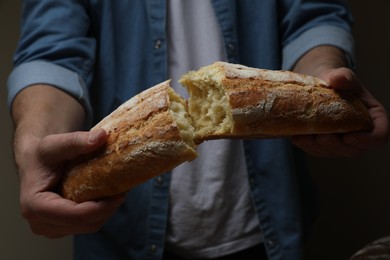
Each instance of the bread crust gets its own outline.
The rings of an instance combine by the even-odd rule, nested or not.
[[[197,155],[195,149],[183,140],[178,127],[169,109],[169,80],[151,88],[130,99],[96,125],[93,129],[103,128],[107,133],[108,139],[105,146],[96,152],[78,159],[71,164],[63,179],[59,192],[66,198],[78,202],[99,199],[119,194],[127,191],[133,187],[173,168],[183,162],[193,160]]]
[[[230,116],[232,121],[232,127],[229,131],[209,133],[202,135],[196,135],[196,142],[199,143],[205,140],[224,138],[264,138],[311,134],[342,133],[356,131],[369,131],[373,126],[368,112],[363,103],[351,94],[334,90],[324,80],[287,71],[275,71],[251,68],[245,66],[221,62],[217,62],[209,66],[204,67],[197,71],[191,72],[182,77],[181,82],[192,93],[198,92],[193,88],[206,82],[222,88],[227,97]]]
[[[385,259],[390,259],[390,238],[389,236],[385,236],[370,243],[365,246],[353,255],[349,260],[369,260],[369,259],[373,260],[378,259],[376,260]]]

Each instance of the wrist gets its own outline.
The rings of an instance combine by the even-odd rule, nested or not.
[[[326,71],[333,69],[344,67],[348,67],[349,63],[347,58],[344,52],[336,47],[330,46],[319,46],[312,49],[300,58],[298,62],[294,65],[293,71],[298,73],[310,75],[314,76],[319,77]]]
[[[14,135],[13,149],[14,155],[14,159],[16,164],[17,172],[19,176],[20,182],[24,178],[25,174],[24,174],[26,166],[31,164],[34,160],[34,154],[36,156],[37,148],[41,139],[34,135],[24,132],[24,130],[22,134],[20,130],[16,129]]]
[[[46,85],[35,85],[24,89],[18,94],[15,99],[12,106],[12,117],[16,128],[21,135],[25,134],[42,138],[47,135],[75,131],[80,129],[83,125],[85,117],[85,113],[81,104],[74,98],[68,94],[54,87]]]

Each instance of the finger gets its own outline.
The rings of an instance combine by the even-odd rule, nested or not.
[[[78,204],[75,207],[75,212],[80,212],[81,218],[86,224],[88,221],[92,221],[92,223],[99,221],[106,221],[118,208],[125,200],[126,198],[125,194],[120,194],[108,198],[97,201],[89,201]],[[72,219],[71,220],[76,222],[80,221],[80,217],[77,213],[76,215],[68,216],[67,220],[68,219]]]
[[[121,194],[97,201],[89,201],[81,203],[77,203],[72,201],[61,198],[51,200],[46,200],[45,204],[41,204],[43,208],[39,209],[39,217],[46,220],[47,223],[66,226],[74,226],[76,225],[93,223],[104,220],[111,216],[116,209],[124,202],[125,198],[124,194]]]
[[[343,91],[355,92],[360,91],[356,86],[360,85],[360,84],[354,72],[351,70],[347,68],[338,68],[336,69],[328,70],[325,72],[323,77],[328,84],[333,88]]]
[[[337,135],[310,135],[312,136],[301,137],[303,136],[298,137],[294,137],[292,140],[293,144],[297,146],[304,151],[309,154],[316,157],[334,157],[338,156],[349,157],[355,157],[361,154],[362,150],[348,145],[343,142],[341,136]]]
[[[339,68],[337,69],[329,70],[325,72],[325,79],[331,87],[339,91],[344,91],[350,93],[356,97],[361,100],[368,109],[377,107],[382,106],[366,89],[361,83],[354,72],[347,68]]]
[[[319,147],[318,143],[317,145],[315,135],[302,135],[300,136],[293,136],[291,139],[292,143],[306,153],[312,156],[317,157],[332,157],[330,156],[332,155],[327,152],[325,153],[323,148]]]
[[[106,211],[104,215],[98,218],[92,218],[84,221],[85,218],[80,218],[78,221],[62,222],[57,223],[54,218],[50,218],[48,222],[47,219],[40,219],[33,221],[29,221],[31,230],[36,234],[45,236],[51,238],[56,238],[65,236],[69,235],[89,233],[98,231],[107,221],[114,212]]]
[[[359,155],[364,151],[358,147],[354,147],[347,144],[343,141],[343,137],[340,135],[332,134],[328,134],[330,135],[317,135],[316,138],[316,144],[318,144],[319,148],[320,149],[324,151],[324,153],[328,154],[331,156],[336,156],[351,157],[349,158],[355,157]]]
[[[381,108],[376,112],[371,110],[371,114],[373,125],[372,131],[368,132],[356,132],[345,134],[343,140],[346,144],[362,149],[371,149],[382,148],[388,143],[390,130],[389,122],[385,113]]]
[[[44,138],[40,144],[39,149],[39,154],[42,160],[46,162],[50,162],[55,163],[75,158],[83,154],[87,154],[97,149],[102,146],[105,142],[107,138],[106,132],[102,129],[92,131],[88,132],[75,132],[63,134],[50,135]]]
[[[98,201],[90,201],[78,204],[75,202],[61,198],[59,195],[49,192],[41,193],[33,197],[33,201],[25,202],[22,205],[30,205],[27,207],[22,207],[23,216],[28,220],[31,226],[35,228],[35,232],[46,233],[49,231],[45,230],[38,230],[42,223],[49,226],[63,227],[67,227],[70,232],[80,232],[86,228],[91,230],[96,228],[96,225],[103,225],[106,221],[125,200],[125,196],[122,194]]]
[[[69,235],[82,234],[96,232],[101,228],[104,223],[99,223],[77,226],[64,226],[52,224],[50,224],[43,222],[33,222],[35,223],[30,223],[29,222],[31,231],[36,235],[44,236],[48,238],[54,239],[64,237]]]
[[[296,135],[291,137],[291,140],[294,145],[301,146],[306,146],[313,145],[315,141],[315,136],[313,135]]]

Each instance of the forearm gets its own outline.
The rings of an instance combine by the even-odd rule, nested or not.
[[[336,47],[330,46],[319,46],[312,49],[302,56],[294,66],[293,71],[298,73],[310,75],[322,78],[324,72],[328,70],[348,66],[348,62],[344,52]]]
[[[72,97],[66,93],[51,86],[45,85],[34,85],[23,90],[16,96],[12,106],[12,116],[15,127],[15,148],[19,153],[21,149],[26,148],[33,142],[51,134],[63,133],[77,130],[81,128],[83,124],[85,115],[83,107]]]
[[[84,109],[75,99],[66,93],[51,86],[45,85],[35,85],[25,89],[15,97],[12,107],[12,117],[16,128],[28,128],[30,133],[39,137],[45,136],[47,134],[68,132],[80,128],[84,121]]]

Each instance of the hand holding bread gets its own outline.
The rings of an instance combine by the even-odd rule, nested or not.
[[[69,167],[61,186],[61,192],[65,198],[80,202],[111,196],[127,191],[132,187],[173,168],[183,162],[194,159],[197,155],[192,136],[193,129],[189,117],[185,111],[186,104],[184,100],[175,93],[169,86],[169,80],[142,92],[124,103],[95,126],[92,130],[102,128],[107,132],[108,138],[106,145],[96,152],[72,162]]]
[[[170,170],[182,163],[196,158],[196,146],[207,140],[225,138],[264,138],[311,134],[338,133],[371,130],[372,124],[369,113],[361,101],[350,94],[337,92],[320,79],[285,71],[273,71],[250,68],[240,65],[218,62],[184,75],[180,81],[187,89],[190,95],[188,102],[176,94],[166,81],[151,88],[130,99],[96,125],[93,129],[102,128],[109,134],[107,144],[97,152],[73,161],[65,175],[60,187],[61,194],[66,198],[79,202],[98,199],[125,192],[137,185],[155,176]]]

